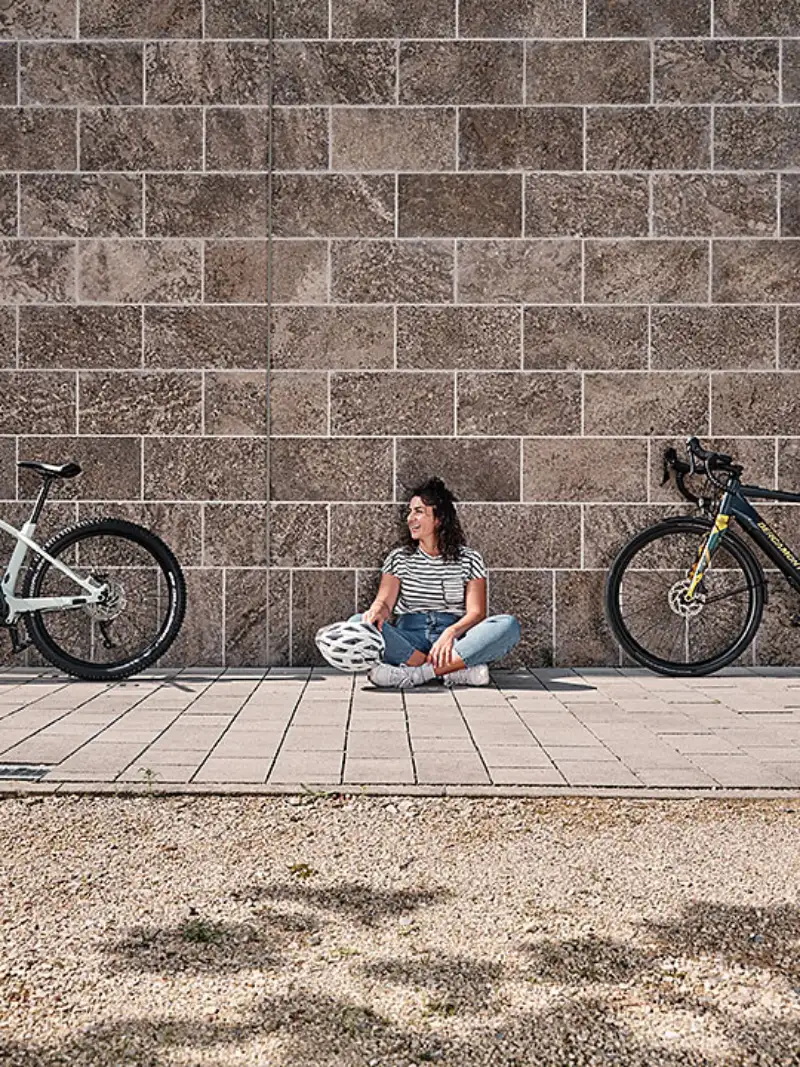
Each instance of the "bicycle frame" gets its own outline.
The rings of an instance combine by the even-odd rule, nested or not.
[[[14,537],[17,542],[2,578],[2,595],[7,605],[5,620],[1,620],[6,626],[13,625],[21,614],[32,612],[48,612],[75,609],[90,604],[99,603],[106,586],[82,578],[64,564],[51,556],[32,539],[37,524],[33,519],[24,524],[20,530],[0,519],[0,529]],[[29,598],[19,597],[16,594],[17,580],[30,549],[41,556],[79,586],[88,595]]]
[[[748,498],[800,503],[800,494],[740,484],[734,475],[730,480],[719,507],[714,526],[698,552],[698,558],[691,573],[691,582],[686,594],[686,599],[691,599],[705,572],[721,536],[733,517],[744,531],[784,575],[793,588],[800,592],[800,558],[790,549],[750,503]]]

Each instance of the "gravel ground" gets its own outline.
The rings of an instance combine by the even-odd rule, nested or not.
[[[0,1061],[4,1065],[257,1065],[261,1067],[375,1067],[511,1065],[800,1065],[800,804],[784,800],[686,800],[309,797],[27,797],[0,800]]]

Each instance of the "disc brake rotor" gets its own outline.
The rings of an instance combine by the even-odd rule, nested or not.
[[[113,620],[124,610],[127,600],[124,589],[121,583],[113,581],[105,580],[106,594],[102,602],[86,605],[84,609],[92,618],[99,622]]]
[[[671,586],[668,595],[669,606],[672,612],[684,618],[690,618],[698,615],[703,609],[707,598],[707,594],[698,590],[694,594],[691,600],[686,600],[686,594],[691,584],[691,579],[687,578],[676,582]]]

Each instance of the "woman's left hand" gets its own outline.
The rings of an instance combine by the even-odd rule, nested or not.
[[[445,630],[431,647],[427,657],[428,662],[432,663],[434,668],[448,666],[451,664],[455,654],[453,648],[455,637],[449,630]]]

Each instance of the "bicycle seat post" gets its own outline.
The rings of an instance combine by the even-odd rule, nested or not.
[[[42,483],[29,523],[34,527],[38,522],[42,511],[47,499],[53,479],[44,475]]]

